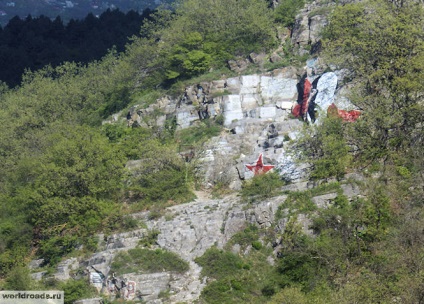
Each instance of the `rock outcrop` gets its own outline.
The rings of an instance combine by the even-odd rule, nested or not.
[[[183,274],[166,271],[154,273],[126,273],[119,278],[126,282],[132,282],[136,287],[133,296],[148,303],[171,303],[184,302],[191,303],[198,299],[202,290],[206,285],[206,278],[201,278],[201,267],[194,262],[195,258],[203,255],[205,251],[213,246],[221,248],[236,234],[249,225],[255,225],[261,228],[273,228],[278,235],[282,234],[288,221],[288,216],[276,220],[276,214],[280,205],[286,200],[287,196],[283,195],[249,205],[234,194],[221,199],[200,198],[190,203],[167,208],[164,216],[153,220],[149,218],[149,212],[134,214],[134,218],[142,221],[147,224],[146,228],[107,236],[99,235],[99,241],[100,251],[87,258],[72,258],[59,264],[54,277],[59,280],[64,280],[86,276],[90,279],[91,284],[101,292],[108,294],[106,278],[111,276],[110,269],[111,263],[118,252],[136,248],[143,239],[148,235],[149,231],[156,231],[158,235],[154,247],[174,252],[189,263],[189,270]],[[319,208],[327,208],[338,195],[334,192],[322,194],[312,198],[312,202]],[[357,185],[346,180],[342,183],[341,190],[350,200],[359,195],[359,189]],[[300,191],[307,190],[315,185],[305,182],[285,186],[283,190]],[[296,218],[305,233],[312,234],[309,228],[311,221],[306,215],[300,214]],[[348,180],[358,179],[357,176],[350,175]],[[90,300],[81,300],[81,303],[91,303]],[[160,299],[162,294],[167,294],[166,299]],[[274,256],[269,256],[271,264],[274,260]],[[237,245],[232,249],[238,251]],[[278,245],[274,251],[278,252]],[[276,245],[281,241],[276,240]],[[93,299],[94,303],[99,299]]]

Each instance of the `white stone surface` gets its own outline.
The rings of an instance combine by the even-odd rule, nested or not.
[[[248,111],[256,108],[257,106],[258,108],[260,98],[258,94],[244,94],[246,95],[241,95],[241,104],[243,111]]]
[[[137,292],[141,297],[142,301],[148,302],[157,299],[160,292],[164,292],[168,290],[172,275],[168,272],[159,272],[161,273],[139,274],[141,275],[133,274],[127,274],[123,276],[129,280],[136,282],[136,286]]]
[[[228,127],[233,121],[243,119],[243,113],[242,111],[240,95],[226,95],[228,96],[223,96],[222,100],[224,111],[224,125]]]
[[[282,109],[287,110],[291,110],[293,106],[294,103],[291,101],[283,101],[277,105]]]
[[[248,75],[244,76],[241,76],[241,83],[240,94],[253,94],[258,93],[258,91],[260,80],[260,76],[258,75]]]
[[[317,88],[318,92],[316,97],[315,102],[319,107],[322,111],[326,112],[328,108],[334,100],[334,97],[337,86],[337,75],[333,72],[329,72],[322,75],[318,81]]]
[[[240,92],[240,88],[241,86],[239,77],[234,77],[232,78],[228,78],[226,84],[226,89],[232,93],[234,94],[238,94]]]
[[[243,87],[254,87],[254,88],[258,87],[258,86],[260,82],[260,76],[255,74],[251,75],[245,75],[241,76],[241,83]]]
[[[188,128],[194,121],[199,120],[199,117],[197,113],[192,110],[191,111],[187,110],[186,111],[182,110],[182,111],[177,112],[176,116],[177,118],[177,123],[179,127],[180,128],[185,129],[183,128]]]
[[[291,101],[295,99],[297,92],[296,83],[297,85],[297,79],[285,78],[279,76],[275,77],[267,76],[261,76],[261,95],[265,102],[265,103],[269,103],[283,101]]]
[[[270,106],[266,107],[260,107],[260,109],[259,114],[260,118],[275,118],[276,114],[276,110],[277,110],[275,106]]]

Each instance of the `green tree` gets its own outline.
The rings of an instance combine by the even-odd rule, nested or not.
[[[335,177],[339,179],[343,177],[349,164],[350,160],[349,148],[344,137],[345,125],[339,117],[329,117],[323,119],[321,124],[315,127],[307,127],[307,131],[297,145],[304,151],[302,157],[311,162],[313,166],[311,177],[315,179],[323,179],[331,177]]]
[[[271,14],[272,12],[267,6],[266,1],[258,0],[249,1],[245,0],[238,1],[232,0],[228,1],[218,0],[219,1],[211,0],[204,1],[192,0],[183,0],[177,2],[176,9],[177,17],[174,23],[172,23],[173,30],[168,33],[174,37],[166,36],[166,39],[171,39],[175,42],[178,37],[175,30],[186,32],[192,32],[197,31],[209,41],[221,43],[223,48],[234,54],[241,52],[245,53],[257,50],[259,48],[268,48],[273,42],[272,25],[273,19]]]
[[[350,96],[353,103],[362,110],[361,119],[356,123],[351,125],[348,141],[357,148],[356,155],[361,162],[377,159],[386,159],[393,153],[406,150],[415,144],[411,140],[410,135],[418,133],[424,134],[422,123],[424,111],[422,101],[423,78],[421,76],[424,70],[424,43],[423,24],[424,8],[418,1],[393,2],[384,0],[371,0],[363,2],[344,5],[336,8],[330,19],[329,25],[324,32],[323,44],[327,60],[335,64],[340,68],[346,68],[350,70],[354,79],[355,88],[354,93]]]
[[[158,204],[169,201],[180,203],[185,202],[193,198],[193,194],[191,191],[189,167],[176,152],[175,146],[170,144],[166,145],[155,139],[150,139],[138,144],[136,158],[140,160],[131,171],[132,175],[129,180],[128,189],[143,202],[150,205],[153,203]]]
[[[50,245],[59,246],[61,252],[67,252],[75,247],[76,242],[73,236],[87,236],[106,224],[108,216],[119,211],[113,199],[118,197],[124,174],[124,157],[109,144],[108,140],[95,131],[87,127],[67,127],[56,123],[56,132],[46,137],[46,149],[43,154],[31,161],[35,164],[26,168],[31,170],[25,183],[16,189],[15,197],[11,201],[22,208],[20,212],[27,212],[27,222],[34,225],[37,239],[47,242],[42,247],[43,252],[47,252],[48,238],[60,238],[50,241]]]
[[[24,266],[17,266],[10,272],[3,287],[7,290],[15,290],[19,291],[26,290],[31,290],[31,288],[33,284],[32,280],[30,276],[30,273],[28,268]]]
[[[188,77],[195,76],[208,70],[211,66],[212,56],[205,52],[205,48],[203,45],[203,39],[199,32],[193,32],[188,34],[181,43],[181,44],[174,47],[171,51],[170,66],[166,72],[167,78],[172,79],[182,75]]]
[[[143,85],[153,85],[162,84],[170,79],[185,78],[201,73],[212,67],[223,67],[228,59],[238,55],[246,55],[255,51],[267,50],[274,45],[275,41],[272,12],[265,0],[208,0],[204,1],[194,0],[182,0],[175,3],[174,13],[162,11],[155,15],[155,21],[146,23],[142,30],[144,38],[135,39],[134,44],[129,47],[130,61],[137,66],[139,71],[138,76]]]
[[[295,18],[299,10],[304,7],[305,1],[301,0],[284,0],[279,3],[274,12],[276,21],[282,23],[283,26],[291,28],[294,26],[295,22]]]

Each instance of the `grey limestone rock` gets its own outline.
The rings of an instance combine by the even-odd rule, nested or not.
[[[107,241],[105,249],[131,248],[135,248],[139,241],[139,240],[146,236],[148,230],[144,229],[139,229],[132,231],[123,233],[115,234],[112,235],[107,238]]]
[[[351,199],[358,196],[361,192],[359,187],[357,184],[351,183],[347,183],[349,184],[342,184],[341,187],[343,191],[343,194],[349,199]]]
[[[71,278],[70,271],[78,269],[79,265],[77,258],[71,258],[66,260],[59,263],[56,269],[56,273],[54,275],[55,279],[62,281],[67,280]]]
[[[315,99],[315,103],[325,114],[328,108],[334,100],[334,97],[337,86],[338,80],[337,75],[333,72],[329,72],[322,75],[318,81],[317,88],[318,92]]]
[[[325,209],[329,207],[334,199],[337,197],[337,193],[328,193],[330,194],[326,194],[318,196],[312,198],[313,203],[319,208],[323,208]]]
[[[47,273],[47,271],[43,271],[39,272],[31,273],[31,278],[37,281],[39,281],[43,279],[43,278]]]
[[[228,63],[229,68],[233,71],[240,73],[246,70],[249,64],[249,62],[248,60],[243,58],[240,58],[236,60],[229,60]]]
[[[136,282],[137,295],[142,301],[149,302],[157,299],[159,294],[166,291],[170,289],[170,282],[172,279],[172,274],[168,272],[159,272],[161,273],[138,274],[126,274],[122,276],[129,281],[133,281]]]
[[[44,259],[36,259],[38,260],[33,260],[29,263],[28,268],[32,270],[38,268],[44,263]]]

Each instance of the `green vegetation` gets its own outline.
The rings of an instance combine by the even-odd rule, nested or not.
[[[218,117],[218,118],[215,122],[209,119],[203,120],[198,124],[189,128],[184,129],[177,132],[176,136],[179,142],[182,147],[199,146],[205,142],[212,137],[219,135],[222,129],[220,123],[222,118]]]
[[[65,304],[71,304],[80,299],[89,298],[95,295],[96,294],[95,289],[91,286],[89,286],[85,280],[69,280],[62,283],[58,284],[57,288],[64,291]]]
[[[311,177],[317,180],[333,178],[340,180],[348,170],[361,170],[368,177],[361,185],[361,197],[350,201],[341,193],[341,185],[337,183],[328,184],[303,192],[289,192],[277,215],[277,220],[288,217],[284,231],[279,235],[277,273],[274,278],[274,268],[267,273],[275,279],[273,286],[262,289],[262,295],[272,295],[268,303],[383,303],[397,301],[408,303],[419,302],[423,297],[423,272],[417,264],[423,262],[422,247],[424,240],[422,232],[423,220],[419,215],[423,210],[423,141],[422,119],[424,111],[422,102],[423,38],[423,6],[417,2],[397,2],[372,0],[363,2],[337,6],[324,33],[324,54],[328,62],[351,71],[354,88],[349,98],[362,112],[361,117],[356,123],[345,123],[336,118],[322,119],[320,126],[309,128],[298,147],[302,148],[304,158],[313,164]],[[202,298],[206,303],[225,302],[255,302],[242,296],[250,293],[256,284],[246,281],[246,286],[237,284],[243,276],[242,266],[249,257],[240,257],[231,253],[214,249],[203,257],[201,263],[213,265],[205,274],[216,279],[202,292]],[[250,254],[264,250],[259,245],[257,232],[250,228],[234,237],[238,242],[255,248]],[[330,192],[338,192],[337,197],[325,208],[317,208],[312,202],[311,197]],[[268,191],[252,182],[249,188],[245,184],[242,193],[246,199]],[[312,220],[313,237],[303,234],[299,214],[304,214]],[[245,294],[238,294],[237,290],[243,290]]]
[[[92,235],[99,231],[109,232],[134,227],[135,223],[126,216],[129,212],[150,209],[152,214],[161,214],[162,207],[188,201],[194,197],[192,191],[193,169],[178,156],[179,144],[198,145],[221,131],[222,116],[215,121],[209,120],[189,131],[175,132],[175,121],[169,118],[166,129],[128,128],[118,124],[100,126],[103,119],[136,103],[146,107],[153,103],[163,90],[173,85],[172,91],[181,94],[182,83],[193,77],[206,79],[215,73],[230,73],[225,67],[228,59],[270,49],[275,44],[272,13],[264,1],[211,1],[206,3],[195,0],[177,1],[173,11],[159,9],[141,28],[141,37],[134,37],[123,54],[112,50],[102,59],[85,65],[66,62],[57,67],[46,67],[34,72],[24,73],[21,86],[12,90],[2,83],[0,91],[1,102],[0,113],[2,124],[0,128],[0,210],[0,276],[6,276],[13,268],[24,265],[32,247],[36,255],[45,257],[45,264],[53,265],[82,245],[86,251],[96,249]],[[140,160],[132,163],[134,169],[130,175],[124,165],[130,160]],[[202,75],[212,68],[214,72],[209,75]]]
[[[118,124],[101,126],[102,120],[135,104],[148,108],[163,92],[180,96],[185,85],[225,74],[232,75],[225,67],[228,59],[247,56],[251,52],[270,51],[275,45],[274,26],[292,26],[293,11],[284,11],[284,6],[294,2],[282,1],[275,13],[262,0],[180,0],[173,10],[160,10],[141,28],[142,38],[134,38],[123,54],[112,51],[101,60],[84,65],[71,63],[26,73],[21,86],[13,89],[0,85],[0,288],[28,290],[52,286],[64,288],[68,301],[91,295],[91,291],[85,283],[73,280],[57,285],[48,282],[34,283],[25,267],[29,259],[43,257],[45,266],[51,269],[67,255],[83,254],[95,249],[97,242],[94,236],[102,230],[106,234],[134,227],[138,224],[127,215],[131,212],[149,210],[150,219],[166,216],[163,207],[188,201],[193,198],[194,169],[177,154],[187,146],[200,147],[206,140],[221,133],[223,117],[205,120],[189,129],[177,131],[175,118],[169,117],[164,128],[129,127]],[[424,164],[423,131],[423,6],[413,1],[400,2],[370,0],[336,7],[324,32],[323,55],[331,66],[350,69],[351,75],[343,81],[354,88],[349,98],[362,112],[356,123],[346,123],[336,118],[322,118],[320,125],[309,129],[298,144],[303,158],[313,165],[311,177],[316,181],[336,178],[338,183],[327,183],[304,192],[289,192],[280,207],[274,224],[268,229],[249,226],[232,238],[223,250],[212,248],[196,260],[210,279],[200,298],[206,303],[280,303],[284,301],[292,303],[419,303],[423,298],[423,173]],[[116,273],[167,271],[186,272],[189,265],[172,253],[148,248],[155,244],[158,231],[151,231],[140,243],[142,247],[119,253],[111,267]],[[278,195],[284,183],[277,173],[268,173],[244,182],[240,193],[244,202],[253,203]],[[340,189],[346,172],[359,170],[364,174],[360,197],[349,200]],[[314,206],[312,197],[335,191],[337,195],[325,209]],[[286,52],[283,64],[299,63],[303,59]],[[309,219],[313,237],[302,232],[305,218]],[[146,122],[162,114],[156,111]],[[223,178],[217,188],[227,183]]]
[[[422,142],[422,119],[423,105],[421,101],[422,79],[424,54],[422,50],[424,45],[422,28],[423,24],[423,8],[418,2],[412,1],[398,3],[389,1],[375,0],[337,7],[332,16],[330,24],[324,32],[324,39],[323,43],[328,60],[342,68],[347,68],[352,71],[355,82],[355,89],[350,97],[352,101],[363,113],[358,123],[351,125],[347,133],[349,143],[355,147],[356,151],[355,158],[362,163],[371,162],[382,159],[392,158],[394,154],[415,151],[417,143]],[[421,130],[421,135],[413,139],[417,135]]]
[[[350,163],[351,157],[347,143],[344,137],[344,131],[346,123],[343,123],[341,118],[335,117],[329,117],[322,119],[322,123],[318,126],[308,127],[302,138],[298,144],[303,151],[302,156],[311,162],[313,166],[311,174],[311,178],[320,180],[332,177],[339,179],[343,177]]]
[[[164,271],[168,271],[180,273],[186,272],[189,268],[188,263],[181,259],[177,254],[159,249],[154,250],[146,249],[136,248],[128,250],[128,252],[121,252],[116,255],[111,265],[111,271],[116,273],[118,275],[129,273],[151,273]]]
[[[295,23],[295,18],[299,10],[305,5],[305,1],[303,0],[284,0],[279,3],[274,12],[276,21],[279,22],[286,27],[293,28],[293,27]]]
[[[269,172],[271,173],[256,175],[251,179],[244,182],[242,186],[241,194],[243,199],[249,202],[253,202],[259,200],[272,197],[278,194],[279,190],[285,183],[281,178],[278,173],[274,172]]]
[[[139,245],[144,247],[148,247],[149,248],[156,244],[157,238],[160,233],[158,230],[149,230],[148,234],[141,240],[139,241]]]
[[[259,242],[260,244],[259,239],[259,228],[255,225],[252,224],[247,227],[242,231],[235,234],[229,241],[226,246],[226,248],[232,248],[230,247],[236,244],[237,244],[241,246],[241,248],[245,249],[249,246],[253,246],[254,242],[256,244],[256,248],[260,246],[256,243]]]
[[[278,288],[278,274],[272,266],[267,262],[266,258],[270,252],[265,247],[256,248],[246,256],[240,256],[229,251],[222,250],[212,247],[206,251],[204,255],[195,261],[203,267],[202,274],[213,280],[204,289],[201,296],[201,300],[207,303],[264,303],[273,295]]]
[[[325,183],[311,189],[303,191],[292,191],[288,192],[287,197],[283,203],[279,207],[276,214],[276,220],[280,219],[287,215],[298,214],[302,213],[303,214],[315,211],[317,207],[312,201],[313,197],[333,192],[337,192],[339,196],[343,196],[342,191],[339,183]],[[288,214],[284,214],[284,209],[288,209]]]

